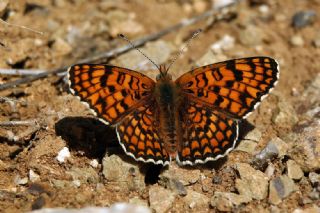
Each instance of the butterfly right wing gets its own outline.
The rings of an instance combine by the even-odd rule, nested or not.
[[[138,72],[124,68],[109,65],[99,64],[77,64],[69,68],[68,74],[70,89],[73,94],[79,97],[81,101],[87,103],[94,112],[104,123],[114,125],[120,121],[137,107],[144,104],[145,101],[149,99],[152,94],[152,89],[154,88],[155,82],[150,78]]]

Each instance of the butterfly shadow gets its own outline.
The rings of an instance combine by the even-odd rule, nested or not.
[[[81,153],[89,158],[95,158],[102,159],[106,152],[118,152],[121,148],[118,142],[116,134],[113,128],[107,126],[98,120],[93,118],[87,117],[65,117],[57,122],[55,125],[55,130],[57,135],[62,137],[66,142],[69,149]]]
[[[115,154],[119,156],[123,161],[139,167],[141,173],[145,174],[145,184],[154,184],[159,180],[159,176],[163,168],[161,165],[155,165],[151,163],[144,163],[135,161],[134,159],[126,155],[119,144],[115,130],[111,127],[104,124],[100,121],[96,119],[88,117],[65,117],[57,122],[55,126],[55,130],[57,135],[62,137],[66,141],[67,145],[70,150],[84,155],[89,158],[96,158],[102,161],[102,158],[106,155],[111,156],[109,155]]]

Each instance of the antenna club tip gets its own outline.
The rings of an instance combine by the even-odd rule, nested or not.
[[[199,29],[195,31],[196,34],[201,33],[203,31],[200,27]]]

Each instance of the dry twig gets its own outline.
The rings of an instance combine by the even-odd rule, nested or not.
[[[37,75],[41,73],[47,72],[48,71],[37,69],[4,69],[0,68],[0,74],[5,75],[21,75],[19,76],[28,75]]]
[[[8,121],[2,121],[0,122],[0,126],[34,126],[38,125],[38,124],[37,120],[33,119],[34,120],[24,120]]]

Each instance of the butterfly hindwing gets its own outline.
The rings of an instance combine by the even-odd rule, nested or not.
[[[164,146],[163,148],[163,141],[160,136],[159,132],[159,128],[157,125],[159,118],[158,119],[159,114],[156,107],[155,108],[154,102],[150,100],[150,105],[141,106],[136,109],[124,118],[121,122],[117,127],[117,132],[120,143],[127,154],[133,157],[137,160],[148,162],[152,162],[156,164],[162,164],[166,165],[170,162],[170,158]]]
[[[189,101],[183,105],[183,109],[180,114],[182,128],[180,150],[178,150],[177,159],[178,163],[185,165],[193,165],[199,163],[216,160],[228,154],[235,146],[238,136],[238,122],[225,116],[225,115],[215,110],[208,108],[200,103],[191,102]]]
[[[85,103],[89,104],[90,108],[94,110],[95,114],[102,119],[105,123],[113,125],[118,122],[138,106],[142,104],[143,100],[147,100],[151,95],[151,91],[156,83],[152,79],[140,73],[124,68],[100,64],[78,64],[69,68],[68,74],[70,87],[71,91]]]
[[[257,105],[265,95],[269,93],[276,83],[279,77],[278,63],[274,59],[267,57],[252,57],[250,58],[236,59],[200,67],[188,72],[177,79],[176,82],[188,98],[216,108],[218,110],[230,115],[235,118],[245,118]]]

